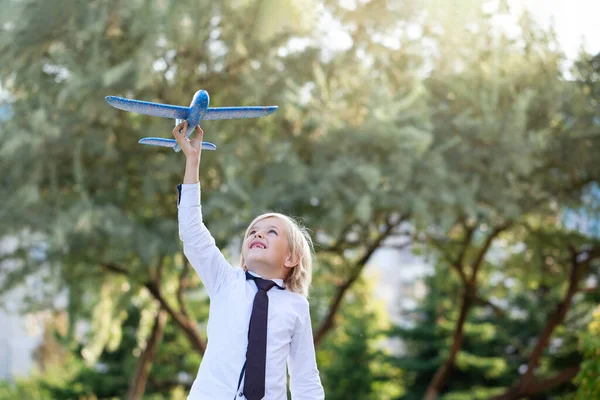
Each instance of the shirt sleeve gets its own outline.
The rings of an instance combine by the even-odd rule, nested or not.
[[[199,276],[207,290],[209,297],[215,295],[223,284],[234,277],[234,269],[227,261],[216,245],[214,239],[204,224],[202,218],[200,199],[200,183],[194,184],[184,184],[178,185],[178,212],[179,236],[183,244],[184,253],[192,266]]]
[[[292,338],[288,360],[288,367],[290,375],[290,388],[293,400],[319,400],[324,399],[324,390],[322,386],[317,366],[310,315],[309,311],[308,302],[307,303],[300,322],[296,327]]]

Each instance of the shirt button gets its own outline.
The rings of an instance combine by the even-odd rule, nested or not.
[[[241,390],[238,394],[238,397],[242,397],[243,396],[243,392]]]

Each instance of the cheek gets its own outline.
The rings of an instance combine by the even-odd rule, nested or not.
[[[287,240],[279,240],[277,244],[277,251],[283,256],[287,256],[287,255],[290,251],[290,249],[289,244]]]

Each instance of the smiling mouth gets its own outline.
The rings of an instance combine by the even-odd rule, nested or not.
[[[267,248],[263,245],[259,243],[255,243],[251,245],[250,248],[251,249],[257,248],[261,249],[265,249]]]

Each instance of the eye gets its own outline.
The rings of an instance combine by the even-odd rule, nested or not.
[[[272,229],[268,232],[271,233],[275,233],[273,234],[277,235],[277,231],[276,231],[273,229]]]
[[[252,235],[257,231],[255,230],[251,230],[248,234],[248,236]]]

